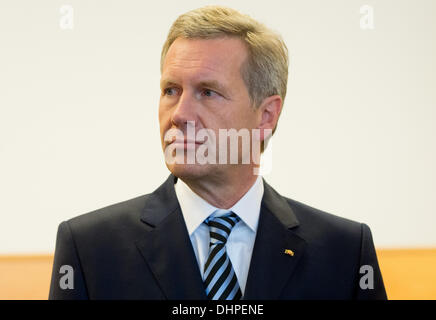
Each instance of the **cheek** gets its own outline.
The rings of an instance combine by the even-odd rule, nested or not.
[[[171,127],[171,114],[169,109],[164,107],[165,106],[160,105],[159,107],[158,114],[160,128],[161,134],[166,131]]]
[[[252,129],[255,124],[255,115],[251,110],[240,108],[237,113],[233,114],[232,118],[231,120],[235,128],[240,128],[238,129],[245,128],[250,129],[251,127]]]

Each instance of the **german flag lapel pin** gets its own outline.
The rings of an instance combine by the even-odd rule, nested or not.
[[[294,256],[294,252],[290,249],[286,249],[285,248],[284,253],[290,256]]]

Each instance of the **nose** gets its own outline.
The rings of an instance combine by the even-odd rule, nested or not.
[[[196,121],[196,104],[195,97],[188,91],[183,91],[176,105],[173,113],[171,117],[171,122],[178,128],[184,131],[188,128],[187,127],[188,121]]]

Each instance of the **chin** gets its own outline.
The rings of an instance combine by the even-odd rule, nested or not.
[[[190,164],[166,164],[167,167],[172,174],[180,179],[189,180],[201,178],[211,174],[213,169],[210,165]]]

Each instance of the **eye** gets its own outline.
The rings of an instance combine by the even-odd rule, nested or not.
[[[174,87],[168,87],[170,88],[165,88],[163,91],[163,95],[173,96],[174,95],[178,94],[178,89]]]
[[[208,89],[204,89],[202,92],[202,96],[203,95],[207,97],[211,97],[220,95],[218,93],[212,90]]]

